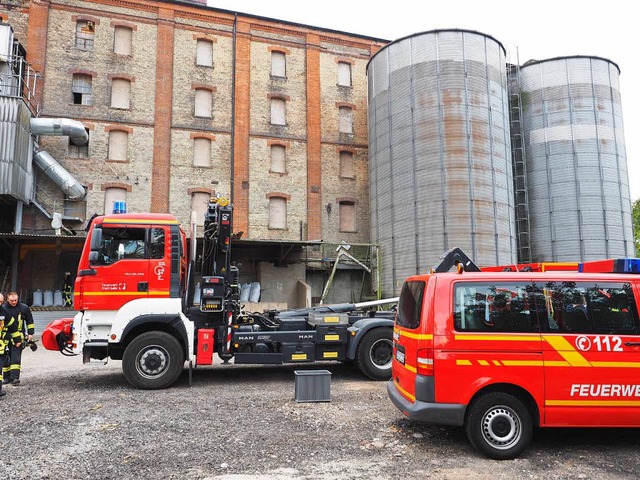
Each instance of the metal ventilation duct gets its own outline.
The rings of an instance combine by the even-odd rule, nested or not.
[[[74,120],[62,118],[32,118],[30,122],[32,135],[57,136],[69,136],[72,142],[76,145],[86,145],[89,140],[89,136],[84,126],[81,122]]]
[[[63,167],[47,152],[43,150],[39,150],[34,154],[33,159],[37,166],[58,185],[68,198],[72,200],[82,200],[86,195],[86,189]]]

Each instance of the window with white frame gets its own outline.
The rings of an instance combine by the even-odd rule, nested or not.
[[[351,64],[347,62],[338,62],[338,85],[341,86],[352,87],[352,79]]]
[[[119,78],[115,78],[112,80],[111,103],[111,108],[130,109],[131,83],[128,79]]]
[[[271,145],[271,154],[270,171],[276,173],[286,173],[286,150],[285,146],[281,145]]]
[[[340,171],[339,176],[343,178],[354,178],[353,156],[352,152],[346,151],[340,151]]]
[[[273,125],[286,125],[286,104],[284,99],[278,98],[271,98],[271,119],[270,123]]]
[[[205,89],[195,89],[195,106],[194,115],[197,117],[212,118],[212,91]]]
[[[213,42],[209,40],[202,39],[198,39],[196,46],[196,66],[213,67]]]
[[[269,229],[287,229],[287,202],[286,198],[280,197],[269,197]]]
[[[128,144],[129,136],[126,131],[116,130],[109,131],[108,146],[108,160],[113,161],[124,162],[128,161]]]
[[[79,105],[92,105],[92,78],[90,75],[82,74],[74,74],[72,78],[72,87],[73,103]]]
[[[273,51],[271,54],[271,76],[275,77],[286,78],[286,57],[285,53],[277,51]]]
[[[353,134],[353,112],[351,107],[341,106],[339,109],[339,133]]]
[[[352,201],[341,201],[339,204],[339,213],[340,221],[339,230],[342,232],[356,232],[355,211],[355,203]]]
[[[128,27],[122,26],[116,26],[114,29],[114,39],[113,52],[120,55],[131,55],[132,51],[132,29]]]
[[[191,212],[195,212],[196,225],[200,226],[204,225],[205,216],[209,203],[211,196],[208,192],[193,192],[191,200]]]
[[[114,207],[114,202],[126,202],[127,198],[127,190],[123,188],[117,187],[110,187],[105,189],[105,195],[104,214],[109,214],[113,213]]]
[[[211,167],[211,140],[207,138],[195,138],[193,144],[194,153],[193,156],[193,165],[197,167]]]
[[[95,24],[93,21],[85,20],[78,20],[76,23],[76,31],[75,44],[76,48],[84,50],[94,50]]]

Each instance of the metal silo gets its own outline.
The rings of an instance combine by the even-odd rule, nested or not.
[[[527,63],[521,69],[521,87],[527,164],[532,258],[536,261],[581,261],[634,255],[630,197],[621,108],[619,81],[620,70],[616,64],[604,58],[576,56],[557,58]]]
[[[515,226],[505,49],[496,39],[478,32],[461,30],[437,30],[417,34],[397,40],[379,51],[368,64],[369,98],[368,102],[371,223],[371,239],[382,246],[382,286],[386,296],[398,294],[402,282],[409,275],[427,272],[443,252],[454,247],[460,247],[479,265],[516,262]]]

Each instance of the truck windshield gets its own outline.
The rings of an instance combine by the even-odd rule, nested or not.
[[[417,328],[420,324],[421,308],[425,286],[425,282],[419,281],[411,281],[404,284],[401,292],[398,305],[397,324],[405,328],[413,329]]]

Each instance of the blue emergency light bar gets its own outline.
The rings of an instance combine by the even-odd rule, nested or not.
[[[640,259],[636,258],[624,258],[620,259],[612,259],[597,261],[593,261],[580,263],[578,271],[582,273],[640,273]]]

